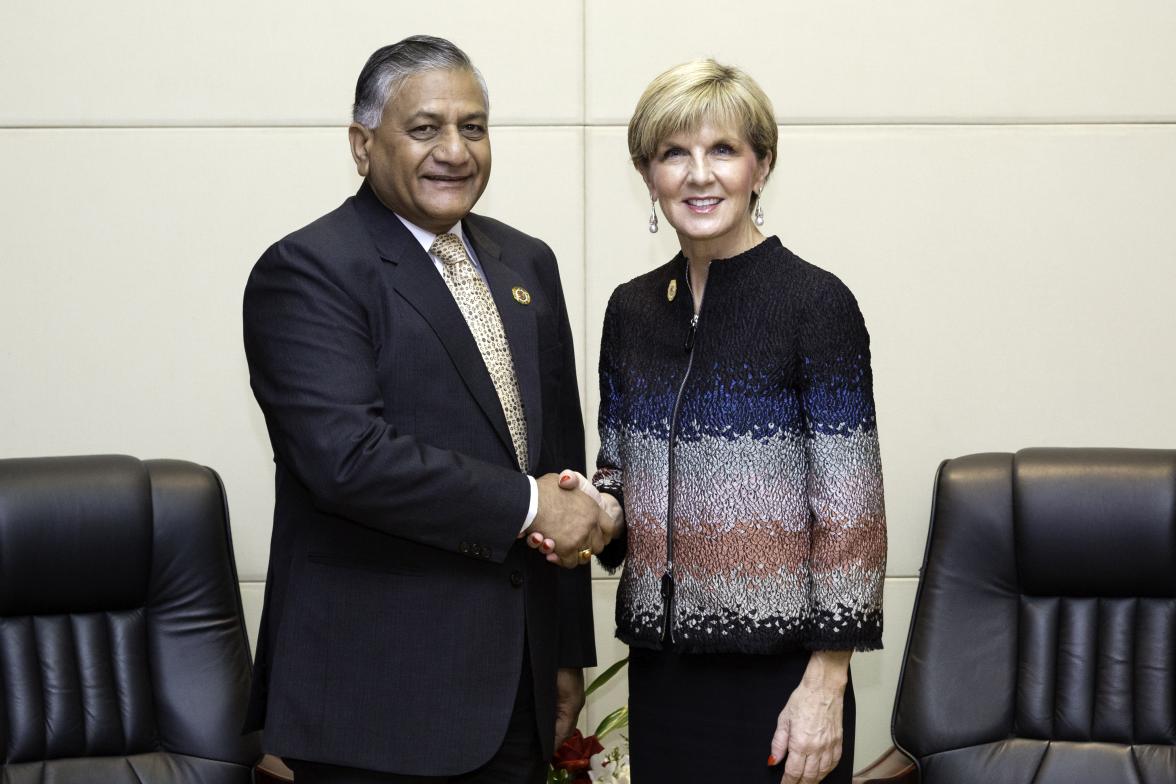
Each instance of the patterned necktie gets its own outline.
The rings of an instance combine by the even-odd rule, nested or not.
[[[460,238],[451,233],[437,235],[429,251],[443,261],[443,276],[474,338],[497,393],[509,430],[520,469],[525,472],[529,464],[526,422],[510,349],[499,314],[488,287],[473,265]]]

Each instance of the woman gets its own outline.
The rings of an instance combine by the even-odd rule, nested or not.
[[[593,483],[622,533],[599,556],[606,569],[625,563],[617,598],[618,637],[630,645],[631,762],[636,781],[851,782],[854,706],[848,668],[851,652],[881,647],[881,596],[886,548],[882,482],[872,392],[868,335],[853,295],[835,276],[805,262],[759,230],[765,219],[759,197],[776,160],[777,130],[770,102],[755,82],[737,69],[706,60],[679,65],[656,78],[642,95],[628,129],[629,152],[652,198],[678,236],[682,252],[665,265],[617,288],[606,310],[600,365],[600,453]],[[659,229],[656,209],[649,230]]]

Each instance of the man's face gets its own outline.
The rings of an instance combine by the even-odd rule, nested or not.
[[[365,176],[382,203],[409,221],[436,234],[446,231],[468,214],[486,187],[491,167],[491,153],[487,128],[487,112],[480,87],[472,72],[452,69],[426,71],[405,79],[393,93],[384,108],[380,126],[372,131],[352,123],[350,130],[352,150],[359,174]]]

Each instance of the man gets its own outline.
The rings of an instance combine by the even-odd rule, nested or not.
[[[520,541],[533,530],[552,538],[561,564],[573,567],[601,548],[609,521],[586,494],[559,488],[556,470],[583,467],[584,443],[572,339],[554,256],[545,243],[470,211],[485,188],[491,165],[485,84],[464,53],[449,41],[418,35],[376,51],[360,74],[349,140],[363,187],[342,206],[268,248],[251,273],[244,300],[245,345],[254,392],[266,419],[276,461],[276,504],[270,561],[248,728],[265,727],[265,750],[285,757],[300,782],[541,782],[555,743],[570,732],[583,701],[582,667],[595,664],[588,569],[554,569]]]

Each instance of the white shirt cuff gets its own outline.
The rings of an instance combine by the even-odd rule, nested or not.
[[[528,474],[527,478],[530,486],[530,497],[527,515],[520,532],[525,531],[532,523],[537,515],[538,507],[538,489],[536,480]]]

